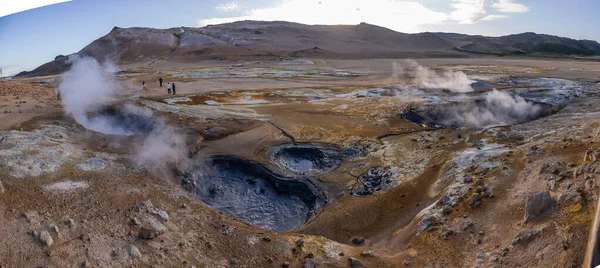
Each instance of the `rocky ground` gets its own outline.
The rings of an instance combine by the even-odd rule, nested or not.
[[[118,101],[127,100],[149,109],[181,135],[186,157],[170,161],[140,163],[139,151],[147,147],[152,134],[108,135],[86,129],[64,113],[54,95],[61,78],[50,77],[0,81],[0,266],[96,267],[123,266],[190,267],[574,267],[583,266],[597,204],[600,153],[597,64],[588,62],[481,59],[429,59],[420,62],[435,71],[463,71],[471,79],[490,84],[474,92],[458,93],[421,84],[391,60],[268,62],[246,62],[220,66],[179,66],[158,62],[151,66],[121,66],[125,71],[114,78],[124,89],[114,97]],[[437,108],[487,97],[492,88],[514,93],[549,109],[531,108],[535,116],[502,124],[475,124],[465,119],[458,128],[440,121]],[[248,179],[210,187],[197,179],[216,175],[212,172],[190,174],[192,166],[216,156],[235,156],[269,170],[265,172],[244,166],[230,176]],[[285,206],[272,210],[267,203],[282,199],[261,199],[273,193],[276,198],[288,196],[306,206],[308,219],[301,227],[279,232],[257,227],[270,225],[273,214],[294,213],[306,208],[287,210]],[[233,193],[234,198],[257,198],[243,211],[225,209],[228,200],[217,197]],[[167,96],[155,81],[160,77],[177,85],[178,96]],[[141,91],[141,80],[149,83],[148,91]]]

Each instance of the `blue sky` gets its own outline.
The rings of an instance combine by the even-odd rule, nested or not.
[[[150,0],[75,0],[37,8],[0,17],[0,64],[6,76],[25,70],[30,70],[60,54],[66,55],[77,52],[92,41],[108,33],[114,26],[125,27],[141,26],[145,27],[166,28],[183,26],[194,27],[243,19],[270,20],[287,20],[310,24],[356,24],[363,21],[404,32],[441,31],[494,36],[530,31],[582,39],[600,40],[600,31],[596,28],[600,23],[600,6],[596,0],[367,0],[266,0],[258,1],[236,0],[172,0],[168,1]],[[20,9],[0,6],[0,16]],[[19,2],[49,2],[58,0],[19,0]],[[9,6],[14,4],[2,3]]]

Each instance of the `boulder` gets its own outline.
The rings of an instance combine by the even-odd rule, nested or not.
[[[549,213],[551,213],[554,208],[556,201],[553,199],[548,191],[543,192],[536,192],[529,195],[526,202],[526,206],[525,223],[541,219],[542,218]]]

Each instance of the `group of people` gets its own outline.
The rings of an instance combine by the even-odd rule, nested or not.
[[[175,83],[167,83],[167,93],[175,95],[176,94],[176,90]],[[143,90],[147,90],[145,81],[142,81],[142,88]],[[162,76],[160,79],[159,77],[159,85],[162,89],[163,81]]]

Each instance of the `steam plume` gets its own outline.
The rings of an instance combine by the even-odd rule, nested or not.
[[[175,127],[167,125],[163,119],[156,118],[151,110],[145,107],[138,106],[132,103],[127,103],[118,111],[118,115],[100,112],[110,105],[115,98],[116,90],[122,90],[122,86],[113,79],[113,73],[119,69],[108,61],[101,65],[95,58],[85,57],[73,57],[69,59],[72,64],[71,69],[64,73],[61,83],[58,88],[62,98],[62,103],[66,114],[72,116],[76,121],[87,129],[106,134],[124,135],[147,134],[142,142],[137,146],[134,158],[136,164],[150,167],[154,170],[166,170],[166,164],[178,162],[184,158],[186,154],[185,138],[179,134]]]
[[[508,93],[494,89],[493,91],[487,93],[485,100],[481,103],[472,103],[468,105],[456,105],[449,111],[451,115],[446,123],[449,124],[456,124],[469,127],[480,127],[504,125],[513,124],[528,121],[537,118],[543,111],[541,106],[528,101],[517,95],[513,96]]]
[[[435,71],[420,65],[415,60],[403,60],[399,62],[395,61],[393,64],[393,76],[404,75],[408,75],[414,77],[414,82],[421,87],[433,89],[447,89],[453,92],[470,92],[474,90],[471,86],[475,81],[468,78],[467,75],[462,72],[442,71]]]

